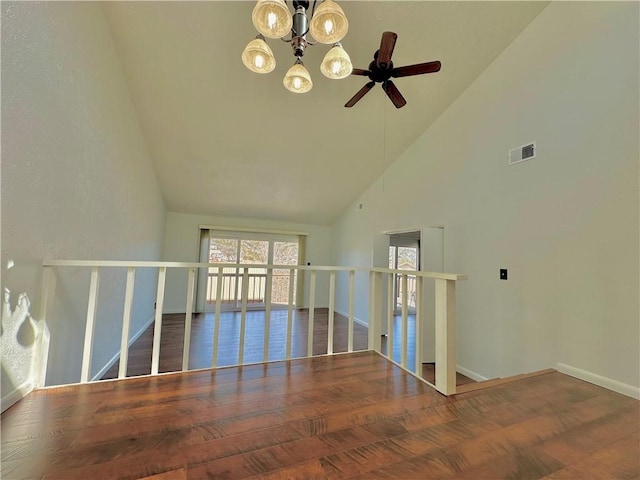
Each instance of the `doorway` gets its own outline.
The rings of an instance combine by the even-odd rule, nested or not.
[[[399,270],[416,271],[420,270],[420,240],[421,236],[420,231],[414,231],[410,232],[397,233],[389,235],[389,268]],[[402,300],[404,295],[402,278],[402,274],[395,274],[393,280],[394,297],[393,313],[400,313],[402,309]],[[407,300],[408,308],[410,313],[415,313],[417,295],[415,275],[408,275],[406,284],[407,286]]]

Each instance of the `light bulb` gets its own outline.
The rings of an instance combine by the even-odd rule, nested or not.
[[[259,70],[263,68],[264,62],[264,57],[260,54],[256,54],[255,58],[254,59],[254,66]]]
[[[269,12],[267,15],[267,23],[270,30],[274,30],[277,25],[277,15],[273,12]]]
[[[331,19],[327,19],[324,23],[324,29],[325,33],[327,36],[331,34],[333,32],[334,26],[333,22]]]

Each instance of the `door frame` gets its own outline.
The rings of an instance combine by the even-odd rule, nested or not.
[[[430,225],[410,228],[385,230],[375,235],[373,243],[372,266],[384,268],[388,268],[388,261],[390,241],[390,235],[420,231],[420,250],[419,271],[445,272],[445,251],[446,229],[445,225]],[[422,312],[425,338],[422,363],[435,362],[435,341],[434,337],[435,323],[435,311],[431,308],[425,308]],[[435,289],[429,284],[434,283],[434,279],[423,279],[423,305],[432,305],[435,300]],[[382,334],[387,334],[387,323],[386,319],[387,303],[386,285],[383,285],[383,294],[382,298],[383,306],[383,317]]]

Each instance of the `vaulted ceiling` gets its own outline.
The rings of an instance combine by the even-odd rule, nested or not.
[[[278,62],[275,70],[266,76],[252,73],[244,67],[239,56],[247,42],[257,35],[250,19],[254,1],[180,2],[149,2],[106,2],[104,6],[139,120],[169,211],[265,218],[327,225],[359,196],[478,76],[546,6],[546,2],[524,2],[340,1],[349,21],[349,32],[343,43],[355,67],[366,69],[379,45],[382,32],[389,29],[399,35],[392,61],[398,66],[436,60],[443,62],[440,73],[398,79],[396,83],[409,104],[396,110],[378,85],[351,110],[342,106],[364,84],[367,78],[352,76],[340,81],[326,79],[318,69],[328,46],[310,46],[303,57],[315,85],[310,93],[297,95],[286,91],[281,80],[294,59],[289,45],[279,40],[268,40]]]

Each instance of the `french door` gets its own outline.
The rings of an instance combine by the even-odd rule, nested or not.
[[[271,276],[263,265],[297,265],[299,261],[298,241],[296,237],[286,237],[263,234],[252,234],[232,235],[210,230],[208,241],[208,261],[212,263],[223,263],[256,265],[248,269],[247,284],[245,288],[248,308],[264,308],[268,297],[267,292],[271,293],[271,302],[272,306],[289,305],[289,282],[294,281],[294,300],[295,302],[296,278],[290,278],[289,269],[273,269]],[[244,269],[236,267],[224,267],[221,281],[220,294],[223,310],[237,310],[241,307],[243,290]],[[210,304],[216,302],[218,290],[218,273],[216,268],[209,268],[206,284],[206,302]]]

